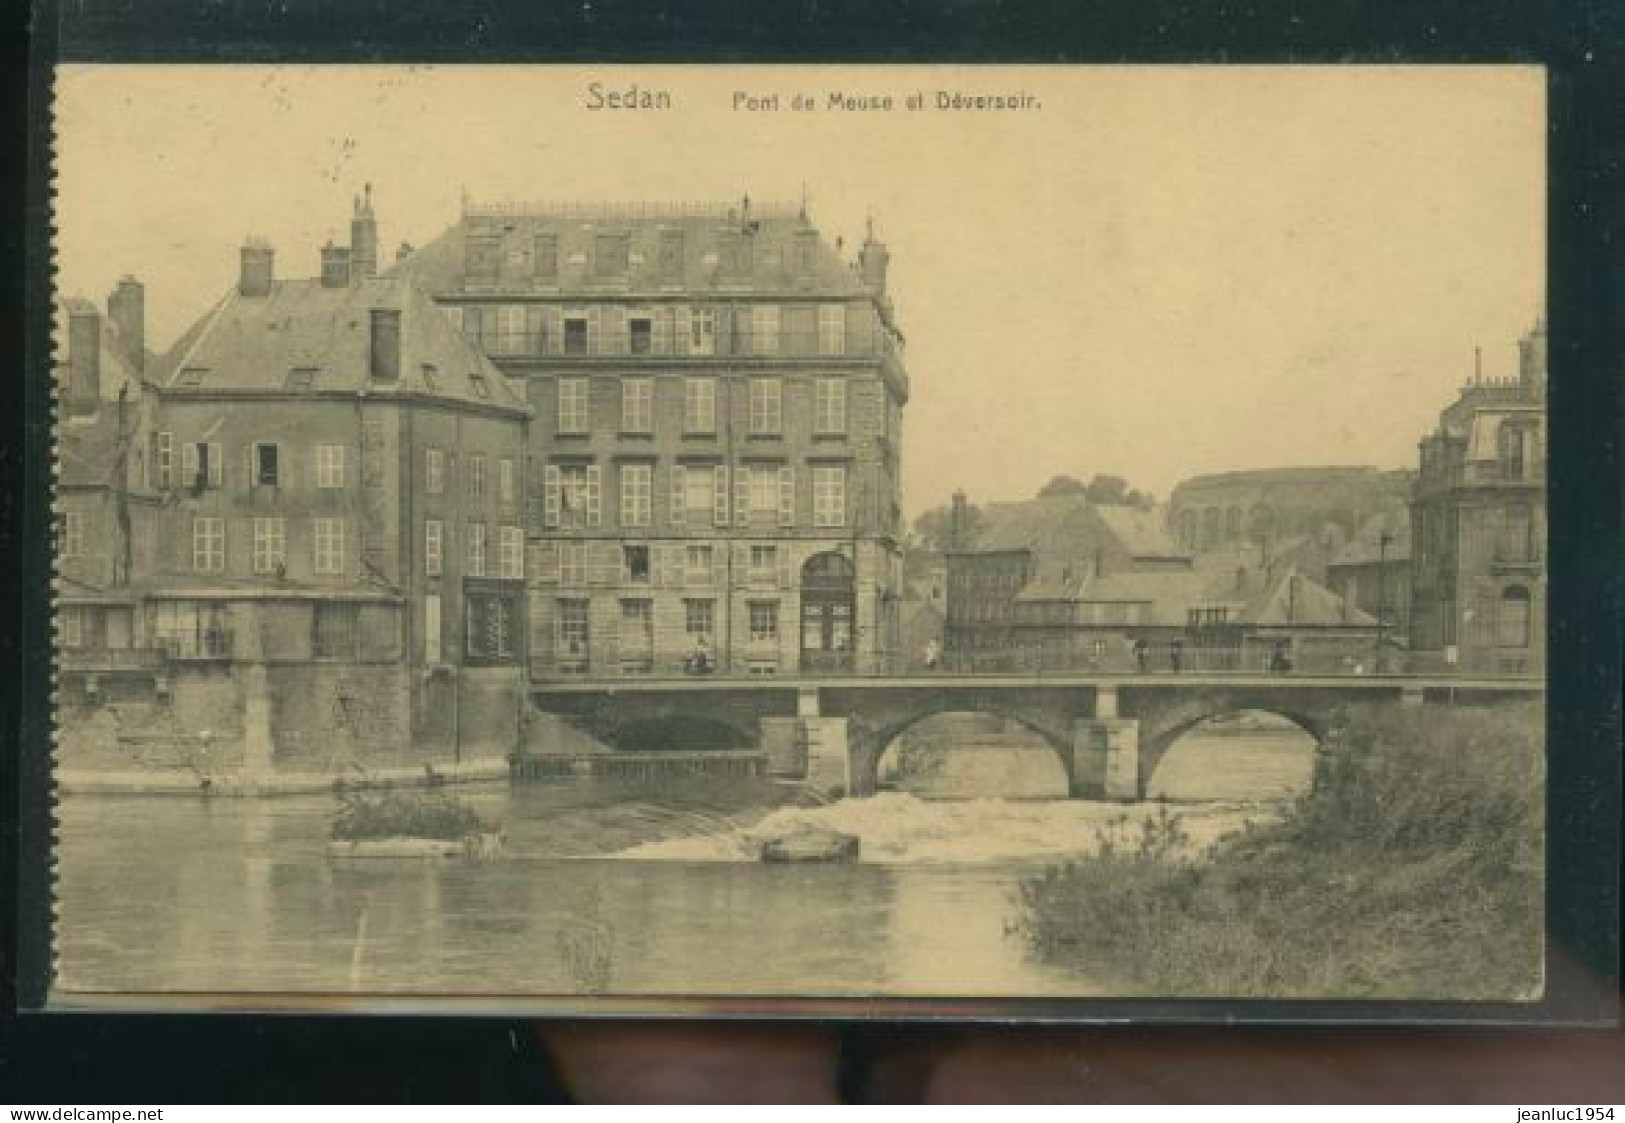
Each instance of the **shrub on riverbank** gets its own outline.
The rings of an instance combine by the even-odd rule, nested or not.
[[[441,793],[427,794],[403,792],[387,792],[377,795],[356,792],[344,797],[341,809],[332,826],[332,837],[339,841],[363,841],[400,838],[410,838],[455,841],[491,830],[470,806],[455,798]]]
[[[1031,879],[1023,888],[1028,935],[1041,955],[1080,967],[1129,993],[1224,996],[1510,999],[1538,995],[1541,975],[1543,858],[1543,731],[1537,706],[1485,709],[1353,707],[1319,753],[1316,787],[1277,821],[1224,840],[1201,856],[1183,844],[1175,814],[1151,821],[1134,847],[1103,845],[1097,854]]]

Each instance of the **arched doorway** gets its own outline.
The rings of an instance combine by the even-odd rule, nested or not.
[[[800,584],[801,606],[801,668],[805,671],[829,671],[850,670],[853,666],[855,639],[855,568],[848,558],[838,552],[825,552],[812,557],[802,567]]]

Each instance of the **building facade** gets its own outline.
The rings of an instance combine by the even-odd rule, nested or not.
[[[457,227],[403,259],[396,270],[431,292],[469,340],[525,392],[532,407],[530,491],[539,524],[530,559],[530,661],[534,676],[679,672],[701,652],[706,666],[741,673],[874,669],[891,665],[899,649],[901,416],[909,391],[887,280],[888,250],[870,234],[852,264],[822,237],[804,210],[752,208],[747,198],[739,207],[632,206],[515,208],[466,206]]]
[[[1419,665],[1490,674],[1537,674],[1544,671],[1547,600],[1546,540],[1547,536],[1547,333],[1542,321],[1520,341],[1518,376],[1489,380],[1477,374],[1441,414],[1438,427],[1420,442],[1418,476],[1410,507],[1413,565],[1410,646]]]
[[[1360,466],[1324,466],[1235,471],[1194,477],[1177,485],[1169,500],[1169,526],[1182,547],[1192,553],[1202,553],[1244,543],[1268,557],[1280,558],[1296,539],[1305,537],[1324,544],[1327,557],[1337,552],[1373,514],[1405,503],[1412,482],[1408,473]],[[1316,558],[1296,556],[1293,564],[1315,568]]]

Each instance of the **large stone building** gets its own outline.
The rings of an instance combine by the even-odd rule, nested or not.
[[[1533,674],[1545,670],[1547,484],[1547,334],[1540,321],[1520,342],[1518,375],[1506,379],[1475,376],[1441,414],[1437,428],[1420,442],[1420,468],[1411,505],[1413,572],[1410,646],[1419,665],[1457,668],[1474,673]]]
[[[129,511],[131,496],[153,498],[96,546],[109,557],[129,619],[105,623],[96,640],[134,648],[164,722],[185,738],[207,729],[225,753],[242,752],[253,764],[283,763],[443,748],[513,747],[521,714],[525,619],[527,404],[430,299],[403,279],[376,276],[376,227],[369,199],[357,201],[350,247],[325,247],[318,278],[279,280],[271,247],[253,240],[241,248],[239,281],[148,370],[139,427],[121,407],[100,424],[113,444],[87,470],[91,484],[106,475],[113,509]],[[83,537],[70,502],[63,505],[64,538]],[[143,683],[123,685],[121,698],[141,701]],[[93,702],[100,682],[86,681],[80,701]],[[117,561],[139,551],[139,565]]]
[[[676,672],[699,650],[722,671],[763,673],[883,667],[897,656],[901,591],[899,474],[901,415],[909,390],[887,283],[888,250],[869,233],[852,264],[823,237],[803,209],[753,208],[748,199],[737,206],[465,207],[457,226],[404,258],[396,270],[430,292],[471,341],[528,395],[536,413],[529,444],[535,468],[528,481],[541,516],[531,569],[531,664],[535,675]]]
[[[1256,553],[1262,565],[1289,559],[1302,570],[1318,573],[1373,515],[1405,505],[1411,483],[1410,473],[1357,466],[1275,468],[1229,472],[1194,477],[1177,485],[1169,499],[1169,525],[1183,549],[1196,554],[1241,547]]]

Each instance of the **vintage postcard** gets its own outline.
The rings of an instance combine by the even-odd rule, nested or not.
[[[53,1006],[833,1010],[843,1001],[1079,1000],[1194,998],[1534,1002],[1542,998],[1547,567],[1546,77],[1540,67],[558,67],[61,65],[55,75],[55,787]]]

